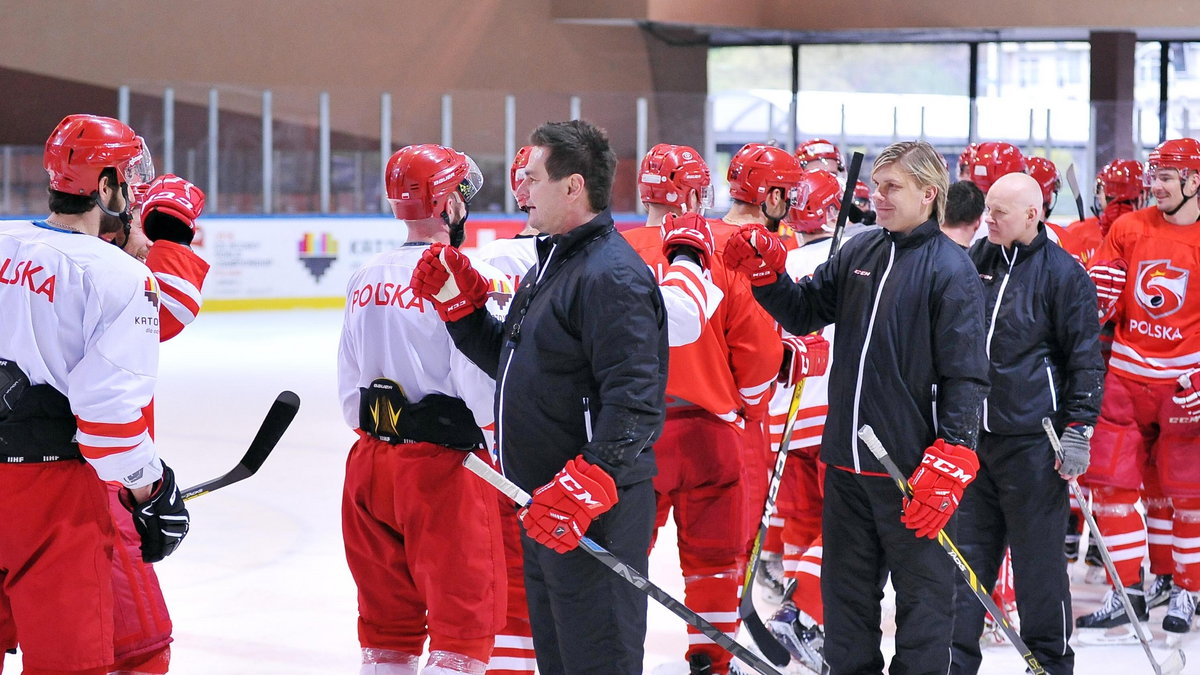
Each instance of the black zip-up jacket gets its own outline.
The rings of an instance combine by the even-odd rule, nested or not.
[[[982,426],[989,433],[1011,435],[1043,433],[1042,417],[1051,417],[1059,430],[1071,422],[1094,425],[1098,417],[1103,387],[1104,365],[1100,352],[1095,289],[1081,265],[1062,248],[1050,242],[1042,223],[1036,236],[1029,245],[1017,242],[1008,250],[983,238],[971,247],[970,255],[984,284],[988,326],[987,345],[990,362],[991,389],[984,404]]]
[[[524,276],[503,325],[482,309],[446,326],[458,349],[497,381],[496,418],[502,470],[527,492],[546,484],[570,459],[582,453],[587,461],[607,469],[619,487],[651,478],[656,472],[652,446],[662,430],[668,359],[668,346],[662,297],[650,269],[616,230],[607,209],[585,224],[561,235],[539,238],[537,245],[539,263]]]
[[[857,472],[887,473],[858,438],[857,429],[869,423],[901,470],[910,475],[922,459],[925,450],[937,437],[974,449],[978,434],[980,409],[988,387],[983,288],[965,251],[942,233],[932,218],[905,235],[880,229],[853,236],[830,261],[817,268],[812,278],[795,283],[782,274],[774,284],[754,287],[754,296],[787,331],[800,336],[833,322],[837,329],[829,382],[829,410],[820,452],[823,462]]]

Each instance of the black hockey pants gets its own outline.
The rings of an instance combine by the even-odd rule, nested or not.
[[[881,604],[884,585],[889,573],[896,593],[896,653],[889,669],[890,675],[945,674],[949,667],[956,570],[937,541],[919,538],[901,522],[901,494],[892,478],[854,474],[831,466],[826,470],[823,518],[824,554],[821,579],[825,624],[825,657],[833,675],[870,675],[883,673]],[[956,516],[946,530],[952,534]]]
[[[1010,547],[1021,638],[1049,675],[1072,674],[1075,654],[1068,643],[1072,627],[1070,591],[1063,546],[1069,509],[1067,484],[1056,473],[1053,451],[1045,434],[1010,436],[981,433],[978,452],[981,465],[979,475],[967,490],[959,509],[956,542],[984,588],[993,589],[1006,545]],[[972,675],[979,670],[981,660],[980,641],[986,611],[960,577],[956,608],[952,673]]]
[[[648,598],[645,594],[580,548],[559,554],[529,538],[522,529],[525,583],[538,669],[542,675],[636,675],[642,674]],[[655,519],[655,495],[651,480],[618,488],[618,503],[593,522],[585,534],[644,576],[648,576],[648,552]]]

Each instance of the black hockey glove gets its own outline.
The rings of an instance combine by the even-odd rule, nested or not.
[[[136,505],[130,490],[122,490],[120,495],[122,503],[132,513],[135,526],[141,538],[141,549],[143,561],[149,563],[159,562],[175,550],[189,531],[190,517],[182,499],[171,469],[163,462],[163,475],[148,501]]]

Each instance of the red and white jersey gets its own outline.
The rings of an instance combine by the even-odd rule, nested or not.
[[[475,257],[493,266],[510,278],[514,289],[519,287],[522,278],[538,261],[536,249],[537,236],[519,236],[511,238],[494,240],[479,248]]]
[[[809,447],[820,446],[828,409],[828,369],[825,375],[806,377],[791,440],[788,447],[789,451]],[[798,281],[812,275],[816,268],[828,259],[833,238],[827,238],[804,245],[787,253],[786,271],[793,280]],[[774,450],[778,449],[786,424],[786,418],[795,388],[778,385],[770,401],[770,447]],[[829,340],[831,352],[834,335],[834,327],[831,323],[818,333]],[[788,333],[779,329],[784,336]]]
[[[1068,235],[1068,244],[1063,247],[1086,267],[1092,259],[1103,238],[1099,218],[1091,217],[1080,221],[1076,221],[1067,227]]]
[[[412,272],[429,244],[410,244],[378,255],[353,274],[349,282],[343,328],[339,347],[338,384],[345,422],[353,429],[359,426],[359,387],[366,387],[376,378],[387,378],[399,383],[409,401],[415,402],[430,394],[442,394],[463,400],[473,413],[477,425],[482,429],[491,427],[494,420],[494,381],[458,350],[433,306],[414,295],[410,282]],[[473,266],[492,283],[492,297],[488,309],[494,313],[496,304],[507,305],[512,293],[511,283],[501,271],[485,263],[473,261]]]
[[[151,244],[146,262],[159,284],[161,300],[160,323],[161,341],[166,341],[177,335],[194,320],[202,305],[201,289],[210,265],[199,257],[190,247],[164,240]]]
[[[668,346],[678,346],[694,342],[724,296],[697,265],[684,260],[670,266],[665,277],[659,280],[668,320]],[[525,273],[537,263],[536,237],[518,237],[509,239],[495,240],[480,248],[477,255],[482,260],[496,267],[510,278],[514,289],[518,287]]]
[[[0,229],[0,357],[15,362],[34,385],[48,384],[68,398],[78,428],[76,439],[83,457],[93,466],[101,480],[123,483],[128,488],[148,486],[160,478],[163,471],[142,410],[151,402],[157,376],[159,345],[159,295],[157,282],[146,265],[97,237],[63,230],[27,221],[2,221]]]
[[[712,283],[722,291],[725,299],[712,311],[707,324],[696,341],[678,347],[672,342],[666,394],[699,406],[726,422],[740,426],[747,408],[765,403],[767,392],[777,373],[782,357],[782,348],[769,323],[763,324],[757,314],[761,309],[750,293],[748,282],[725,267],[719,247],[710,270]],[[643,226],[621,232],[633,248],[647,263],[665,290],[679,281],[687,268],[680,264],[668,265],[662,250],[662,234],[658,226]]]
[[[1166,221],[1156,205],[1123,215],[1116,220],[1094,255],[1093,264],[1119,259],[1127,263],[1127,281],[1117,305],[1113,351],[1109,366],[1111,370],[1131,379],[1149,383],[1175,380],[1181,374],[1200,365],[1200,225],[1175,225]]]

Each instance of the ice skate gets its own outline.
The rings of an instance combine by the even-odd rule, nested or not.
[[[1073,533],[1068,533],[1065,538],[1064,545],[1064,551],[1066,558],[1068,564],[1073,564],[1078,560],[1080,535]]]
[[[776,553],[764,552],[760,555],[755,581],[762,587],[764,600],[774,604],[780,604],[783,600],[786,588],[786,582],[781,555]]]
[[[768,629],[779,641],[796,661],[815,673],[822,674],[830,672],[823,658],[823,646],[824,638],[823,631],[805,614],[799,611],[791,601],[784,603],[776,613],[766,623]]]
[[[1162,624],[1163,629],[1168,633],[1167,644],[1171,647],[1176,647],[1191,630],[1197,604],[1195,596],[1190,592],[1180,587],[1173,587],[1170,592],[1169,605],[1167,613]]]
[[[1146,592],[1146,598],[1147,608],[1151,609],[1167,603],[1174,587],[1172,575],[1156,575],[1149,588]]]
[[[1108,583],[1103,561],[1098,548],[1094,543],[1090,543],[1085,555],[1085,559],[1086,569],[1084,579],[1085,583],[1097,585]]]
[[[1116,590],[1110,588],[1106,594],[1101,608],[1091,614],[1081,616],[1075,620],[1080,643],[1098,645],[1125,644],[1138,644],[1137,632],[1130,623],[1123,604],[1122,597]],[[1148,623],[1149,615],[1144,594],[1140,588],[1126,588],[1134,613],[1143,624]],[[1147,627],[1145,633],[1152,638]]]
[[[985,618],[983,630],[980,639],[980,646],[985,649],[993,647],[1006,647],[1011,644],[1006,633],[998,622],[989,614]]]

